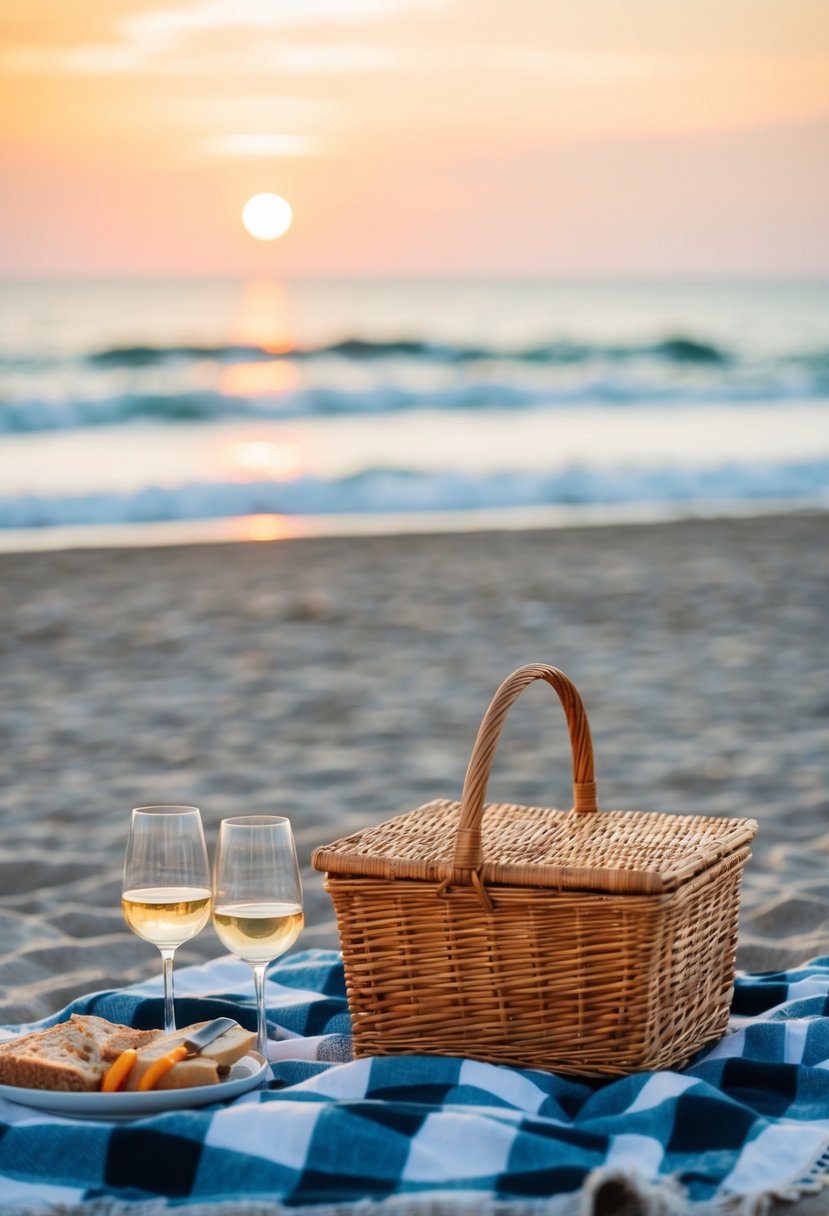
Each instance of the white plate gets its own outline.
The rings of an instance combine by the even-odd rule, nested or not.
[[[265,1077],[270,1065],[257,1052],[250,1052],[232,1066],[228,1078],[216,1084],[177,1089],[107,1093],[95,1092],[62,1092],[0,1084],[0,1097],[24,1105],[67,1116],[107,1119],[135,1118],[166,1111],[200,1106],[231,1099],[259,1085]]]

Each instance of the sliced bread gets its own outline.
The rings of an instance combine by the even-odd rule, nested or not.
[[[127,1049],[136,1049],[138,1055],[124,1085],[125,1089],[136,1090],[147,1068],[160,1056],[166,1055],[205,1023],[201,1022],[169,1034],[156,1030],[138,1030],[92,1015],[73,1015],[66,1022],[0,1043],[0,1084],[48,1090],[89,1092],[100,1091],[102,1079],[109,1066]],[[173,1089],[217,1083],[229,1070],[232,1064],[246,1054],[255,1044],[255,1034],[235,1025],[197,1055],[178,1062],[158,1080],[154,1088]]]
[[[68,1021],[0,1044],[0,1083],[31,1088],[67,1091],[97,1091],[108,1065],[123,1051],[131,1047],[138,1049],[158,1038],[161,1032],[136,1030],[94,1016],[73,1014]]]

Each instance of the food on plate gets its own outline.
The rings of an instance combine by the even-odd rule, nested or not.
[[[72,1014],[68,1021],[0,1043],[0,1083],[24,1087],[65,1091],[94,1091],[100,1089],[102,1077],[111,1063],[127,1048],[138,1048],[152,1042],[161,1032],[136,1030],[95,1016]]]
[[[181,1058],[184,1040],[205,1023],[198,1023],[168,1034],[159,1034],[155,1040],[138,1050],[135,1062],[127,1075],[123,1088],[129,1090],[145,1088],[160,1089],[174,1089],[213,1084],[225,1077],[233,1064],[255,1047],[256,1035],[237,1024],[203,1048],[198,1054]],[[148,1073],[152,1078],[150,1082],[145,1081]]]
[[[215,1083],[226,1076],[232,1064],[254,1046],[256,1036],[236,1024],[196,1054],[188,1056],[182,1041],[205,1023],[198,1023],[169,1034],[156,1030],[136,1030],[95,1016],[72,1014],[68,1021],[0,1043],[0,1084],[48,1090],[86,1092],[149,1089],[176,1089]]]

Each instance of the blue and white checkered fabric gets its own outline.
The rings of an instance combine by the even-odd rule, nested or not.
[[[571,1080],[536,1070],[519,1070],[462,1059],[415,1056],[349,1060],[349,1025],[341,961],[335,952],[311,951],[293,956],[271,967],[267,987],[274,1083],[231,1102],[117,1123],[60,1117],[0,1099],[0,1204],[8,1211],[73,1210],[99,1199],[109,1212],[152,1199],[157,1208],[260,1201],[296,1207],[410,1196],[412,1210],[436,1195],[476,1201],[480,1213],[500,1200],[538,1200],[575,1194],[598,1177],[635,1177],[643,1194],[673,1181],[691,1212],[728,1199],[751,1206],[764,1196],[794,1197],[823,1186],[829,1166],[829,956],[795,971],[737,977],[732,1032],[681,1072],[646,1073],[608,1082]],[[226,1013],[252,1028],[255,1018],[249,967],[225,958],[176,974],[177,1016],[180,1025]],[[159,1025],[162,1001],[154,983],[85,997],[39,1026],[62,1020],[71,1012],[93,1013],[143,1028]]]

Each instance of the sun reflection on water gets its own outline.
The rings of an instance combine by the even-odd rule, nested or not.
[[[225,462],[240,480],[260,480],[291,481],[303,472],[304,460],[302,448],[298,443],[291,441],[277,441],[258,439],[229,442],[224,449]]]
[[[287,360],[275,359],[270,361],[247,362],[232,364],[221,369],[219,377],[219,389],[224,395],[251,397],[278,396],[296,388],[301,381],[296,366]]]
[[[295,349],[295,335],[289,312],[289,306],[285,288],[280,282],[273,280],[252,280],[243,284],[239,310],[232,326],[233,339],[241,345],[256,346],[271,354],[284,354]]]
[[[233,535],[236,540],[258,542],[269,542],[293,538],[302,534],[302,530],[291,517],[277,514],[253,514],[239,517],[233,520]]]

